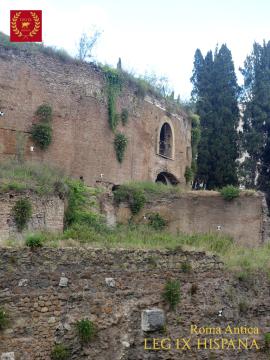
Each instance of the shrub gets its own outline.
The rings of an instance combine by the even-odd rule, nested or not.
[[[123,110],[122,108],[121,116],[121,120],[123,125],[126,125],[128,121],[129,114],[127,109],[125,107]]]
[[[190,263],[189,262],[185,262],[181,264],[181,268],[182,272],[186,273],[190,273],[192,271],[192,267]]]
[[[33,249],[33,248],[42,247],[43,239],[43,235],[38,233],[34,234],[31,234],[26,237],[26,246],[27,246]]]
[[[81,342],[84,344],[88,343],[89,342],[93,339],[96,334],[96,328],[93,322],[87,319],[82,319],[76,323],[77,332]]]
[[[146,200],[143,190],[139,188],[126,186],[127,185],[123,185],[118,188],[118,189],[114,191],[114,199],[117,204],[121,203],[122,202],[128,202],[130,208],[132,213],[135,215],[136,214],[142,209],[145,204]]]
[[[149,215],[149,225],[156,230],[159,231],[164,229],[166,225],[166,222],[164,218],[158,213],[153,213]]]
[[[70,352],[66,346],[62,344],[56,344],[52,350],[51,355],[52,360],[65,360],[69,359],[70,355],[71,355]]]
[[[5,310],[1,308],[0,309],[0,330],[2,330],[6,328],[9,323],[8,315],[7,314]]]
[[[19,231],[22,231],[26,226],[31,217],[32,213],[32,206],[30,202],[27,198],[24,198],[17,200],[12,210],[15,222]]]
[[[240,314],[245,314],[247,313],[249,308],[248,304],[244,301],[241,301],[238,305]]]
[[[31,133],[32,138],[35,143],[40,149],[44,150],[48,148],[51,143],[52,139],[52,129],[50,124],[44,123],[38,123],[40,124],[35,124],[32,126]]]
[[[114,142],[114,146],[116,154],[117,160],[121,163],[122,163],[124,156],[125,151],[127,147],[128,141],[127,137],[123,134],[121,133],[117,133],[115,136]]]
[[[187,166],[185,170],[185,175],[184,173],[185,179],[187,184],[191,182],[193,178],[193,173],[191,168]]]
[[[266,333],[264,335],[264,346],[266,350],[270,350],[270,332]]]
[[[50,105],[46,104],[41,104],[37,109],[35,114],[37,115],[40,121],[46,122],[50,122],[52,119],[52,109]]]
[[[170,280],[166,282],[165,288],[163,293],[163,297],[168,304],[169,304],[171,309],[174,310],[176,306],[180,301],[180,285],[179,281],[175,280]]]
[[[227,185],[227,186],[222,188],[220,191],[221,194],[224,199],[229,201],[232,200],[240,195],[240,189],[231,185]]]

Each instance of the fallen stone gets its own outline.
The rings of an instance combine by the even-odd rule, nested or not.
[[[15,360],[15,356],[14,352],[10,352],[8,353],[2,353],[1,358],[1,360]]]
[[[68,285],[68,278],[64,276],[66,275],[64,274],[63,272],[59,282],[59,286],[62,287],[67,287]]]
[[[143,310],[141,314],[141,327],[142,331],[149,332],[154,331],[161,330],[164,328],[165,324],[165,315],[163,310],[156,308],[151,309]]]
[[[111,287],[115,287],[116,285],[116,283],[114,279],[112,278],[105,278],[105,282],[107,286]]]
[[[19,280],[18,286],[21,287],[26,287],[28,285],[29,281],[28,279],[23,279]]]

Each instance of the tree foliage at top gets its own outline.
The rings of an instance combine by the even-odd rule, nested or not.
[[[270,171],[270,42],[265,42],[261,45],[255,42],[251,53],[245,60],[243,69],[241,71],[244,77],[243,100],[244,109],[243,126],[243,135],[242,140],[243,151],[247,151],[248,156],[242,166],[246,180],[246,185],[265,191],[270,194],[270,179],[269,175]]]
[[[220,188],[227,185],[238,185],[236,160],[238,157],[238,136],[237,129],[239,121],[239,113],[237,100],[239,93],[231,52],[226,45],[222,45],[219,50],[217,47],[214,54],[210,50],[204,58],[201,52],[198,48],[195,53],[193,75],[191,79],[193,86],[192,97],[196,104],[196,113],[200,116],[201,138],[198,147],[197,170],[195,183],[202,184],[208,189]]]

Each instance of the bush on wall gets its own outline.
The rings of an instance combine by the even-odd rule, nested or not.
[[[42,104],[37,108],[36,113],[35,113],[37,117],[38,117],[40,121],[45,122],[50,122],[52,119],[52,109],[50,105],[46,104]]]
[[[8,316],[5,310],[1,308],[0,309],[0,330],[3,330],[8,326],[9,322]]]
[[[51,143],[52,139],[52,130],[51,125],[47,124],[39,123],[41,124],[35,124],[33,125],[31,130],[32,138],[37,146],[41,149],[44,150],[48,148]]]
[[[114,142],[114,146],[116,154],[117,160],[121,163],[122,163],[124,156],[125,151],[127,147],[128,141],[127,137],[123,134],[121,133],[117,133],[115,136]]]
[[[31,217],[32,213],[32,206],[30,201],[26,198],[22,198],[22,199],[17,200],[12,210],[15,221],[16,224],[19,231],[22,231],[26,226]]]
[[[54,360],[66,360],[70,358],[70,352],[66,346],[62,344],[58,344],[54,346],[51,353],[51,359]]]
[[[84,344],[88,343],[93,339],[96,334],[96,328],[93,322],[87,319],[82,319],[76,323],[76,327],[77,329],[78,335],[82,344]]]

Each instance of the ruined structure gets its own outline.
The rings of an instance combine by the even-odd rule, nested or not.
[[[128,143],[122,164],[117,161],[114,146],[114,132],[110,129],[108,121],[108,102],[104,72],[95,65],[72,62],[67,63],[38,51],[34,54],[15,48],[7,49],[0,45],[0,111],[4,114],[0,118],[0,160],[16,157],[20,151],[24,151],[26,159],[48,162],[65,169],[68,174],[77,178],[83,178],[86,184],[93,185],[100,179],[117,184],[132,180],[161,181],[167,183],[185,183],[184,175],[186,167],[191,164],[191,124],[185,113],[171,114],[155,99],[147,95],[143,98],[138,96],[134,84],[125,85],[117,100],[116,109],[119,114],[122,109],[127,109],[129,116],[128,123],[124,126],[119,123],[117,131],[126,135]],[[53,141],[47,150],[41,150],[33,144],[30,135],[31,126],[36,120],[34,115],[38,107],[46,102],[53,108]]]

